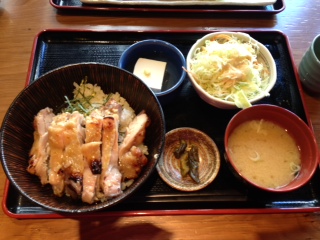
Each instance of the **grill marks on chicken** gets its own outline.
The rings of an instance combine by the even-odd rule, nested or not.
[[[149,119],[146,113],[142,112],[142,113],[138,114],[129,125],[124,139],[119,148],[119,158],[120,170],[122,174],[124,179],[134,179],[138,177],[142,169],[147,163],[148,160],[139,147],[143,142],[145,137],[146,129],[150,125]]]
[[[119,147],[119,127],[122,111],[122,106],[111,98],[107,104],[99,109],[92,111],[90,115],[85,117],[78,112],[68,113],[63,113],[55,116],[49,108],[41,110],[35,118],[34,123],[35,130],[34,135],[34,143],[30,152],[30,156],[29,165],[27,169],[31,174],[37,175],[40,179],[42,184],[51,184],[54,194],[58,196],[68,195],[75,199],[80,199],[84,202],[91,204],[98,201],[102,201],[116,196],[122,193],[121,185],[123,181],[137,178],[141,172],[142,168],[148,161],[142,150],[138,147],[143,144],[146,129],[149,124],[149,120],[147,116],[144,112],[137,115],[129,125],[123,141]]]
[[[110,116],[105,118],[103,122],[103,130],[102,163],[101,184],[104,195],[113,197],[118,195],[122,192],[121,189],[121,175],[119,171],[118,160],[118,119],[119,119],[117,115],[113,115],[115,116]]]
[[[101,140],[102,132],[102,124],[103,116],[101,115],[101,111],[95,110],[88,116],[86,118],[85,142],[82,146],[82,151],[84,158],[85,165],[83,175],[83,182],[82,201],[90,204],[94,202],[99,192],[99,179],[101,172],[101,152],[102,138]]]
[[[81,145],[83,144],[84,130],[84,116],[76,111],[72,113],[63,113],[55,116],[51,124],[48,129],[50,150],[49,166],[48,170],[49,182],[52,186],[55,195],[61,196],[65,193],[74,197],[82,192],[82,182],[84,167],[83,155],[81,149]]]
[[[50,108],[45,108],[40,111],[37,115],[34,120],[34,142],[30,152],[30,156],[29,165],[27,169],[29,173],[38,175],[42,184],[44,185],[48,183],[48,174],[47,172],[48,168],[47,163],[49,156],[50,149],[48,143],[48,129],[51,123],[54,116],[55,116]]]

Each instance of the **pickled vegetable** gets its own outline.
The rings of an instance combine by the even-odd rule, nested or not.
[[[189,154],[186,150],[182,155],[180,159],[180,169],[182,177],[186,177],[190,171],[189,160]]]
[[[180,170],[182,177],[186,177],[188,174],[196,183],[200,183],[199,174],[199,158],[198,147],[193,145],[189,146],[189,148],[186,142],[187,141],[181,140],[179,147],[175,149],[174,154],[175,157],[180,160]]]
[[[186,141],[182,140],[180,142],[180,146],[179,144],[178,148],[176,148],[174,152],[174,156],[179,159],[185,151],[185,150],[187,146],[187,145]]]
[[[189,152],[189,162],[190,170],[189,174],[190,176],[195,182],[200,183],[199,174],[199,163],[198,148],[195,146],[191,146],[191,148]]]

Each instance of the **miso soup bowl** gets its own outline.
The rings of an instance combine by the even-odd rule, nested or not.
[[[227,126],[224,139],[226,160],[230,168],[235,175],[246,183],[260,189],[272,192],[286,192],[295,190],[306,184],[312,177],[318,167],[319,156],[317,144],[315,137],[311,129],[302,119],[292,112],[283,108],[277,106],[261,104],[262,105],[256,105],[239,111],[230,121]],[[272,122],[286,130],[296,142],[301,154],[301,169],[297,176],[288,184],[282,187],[276,188],[268,188],[260,186],[246,178],[239,170],[235,164],[230,151],[229,144],[229,139],[234,130],[241,124],[247,121],[254,120],[261,120],[261,119]]]

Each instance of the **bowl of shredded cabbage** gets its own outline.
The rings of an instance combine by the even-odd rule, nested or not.
[[[248,34],[239,32],[214,32],[206,35],[197,41],[191,48],[187,56],[186,62],[187,66],[186,70],[193,86],[200,97],[209,104],[222,109],[247,108],[252,106],[252,104],[270,95],[271,90],[275,84],[277,76],[275,61],[267,48]]]

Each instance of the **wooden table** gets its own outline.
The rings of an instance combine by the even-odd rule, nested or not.
[[[8,107],[15,97],[24,88],[32,46],[35,35],[43,29],[62,28],[71,29],[112,30],[161,30],[168,29],[175,30],[179,29],[188,30],[228,30],[275,29],[283,31],[289,38],[296,67],[298,65],[304,53],[315,36],[320,33],[320,0],[287,0],[285,10],[275,16],[254,18],[250,16],[214,16],[210,17],[192,16],[169,16],[135,15],[128,17],[124,14],[75,15],[60,14],[50,5],[48,0],[0,0],[0,44],[1,48],[0,59],[0,123],[3,118]],[[75,219],[16,220],[0,212],[0,239],[106,239],[217,239],[320,239],[320,218],[318,213],[266,214],[224,215],[168,216],[107,217],[101,218]],[[307,106],[317,138],[320,144],[320,102],[318,98],[305,94]],[[6,177],[1,168],[0,173],[0,196],[2,201]]]

